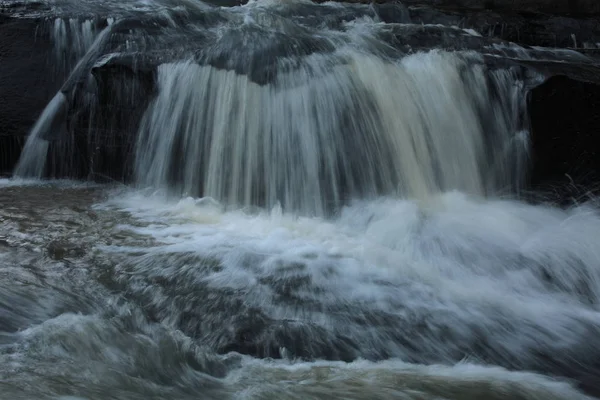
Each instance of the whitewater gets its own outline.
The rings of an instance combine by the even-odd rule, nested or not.
[[[100,29],[85,16],[75,16],[70,2],[51,2],[58,17],[49,22],[58,64],[69,65],[64,84],[33,126],[13,178],[0,180],[0,399],[104,400],[109,399],[257,399],[578,400],[600,395],[600,210],[594,198],[582,198],[563,208],[547,197],[526,192],[530,142],[525,105],[526,91],[543,78],[518,68],[490,66],[488,58],[525,49],[503,48],[448,50],[431,45],[430,40],[479,40],[478,33],[453,27],[383,23],[367,5],[268,1],[226,8],[189,0],[176,5],[166,2],[80,4],[88,12],[111,12]],[[65,121],[76,103],[95,120],[99,105],[91,71],[123,57],[155,52],[164,55],[156,65],[154,93],[132,135],[130,151],[131,181],[103,183],[58,179],[51,172],[74,164],[76,134]],[[163,22],[150,30],[131,23],[131,13],[153,13]],[[561,58],[567,53],[540,48],[525,52],[532,59]],[[399,41],[426,32],[424,48]],[[99,140],[91,130],[86,142],[93,148]]]

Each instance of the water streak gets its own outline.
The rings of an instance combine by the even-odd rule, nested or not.
[[[19,177],[29,177],[40,178],[43,176],[48,150],[48,141],[44,140],[44,136],[51,132],[56,132],[57,130],[66,129],[64,125],[67,111],[67,100],[64,93],[58,92],[46,107],[37,121],[28,137],[20,159],[14,171],[14,176]]]
[[[494,192],[523,172],[515,170],[514,164],[524,146],[509,153],[487,152],[490,145],[505,147],[516,137],[522,94],[512,75],[492,74],[491,85],[485,67],[454,54],[436,51],[407,57],[396,63],[352,51],[339,55],[342,61],[332,64],[333,56],[313,55],[301,68],[278,73],[273,83],[261,86],[245,76],[192,63],[167,64],[160,66],[158,76],[158,97],[150,107],[140,129],[136,154],[137,177],[140,183],[157,187],[170,187],[181,193],[210,196],[228,204],[273,206],[280,201],[284,208],[319,215],[351,198],[387,194],[407,195],[424,198],[435,192],[456,189],[476,194]],[[492,99],[492,86],[500,92],[497,99]]]
[[[43,178],[47,161],[49,140],[64,140],[68,130],[68,113],[72,111],[70,102],[77,98],[81,91],[85,93],[80,97],[88,102],[92,102],[91,96],[86,96],[86,90],[92,90],[94,81],[90,79],[91,69],[109,40],[113,30],[118,26],[114,24],[103,29],[79,60],[60,89],[43,111],[29,134],[21,156],[13,173],[14,177],[27,178]]]

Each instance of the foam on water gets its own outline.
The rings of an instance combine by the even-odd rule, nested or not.
[[[491,360],[510,367],[535,368],[544,363],[538,354],[545,354],[559,364],[568,362],[569,356],[583,361],[589,352],[595,352],[590,335],[600,332],[600,251],[597,247],[594,232],[600,231],[600,216],[594,208],[583,206],[571,210],[529,205],[512,201],[492,201],[472,198],[459,193],[448,193],[422,201],[383,199],[349,206],[334,220],[299,217],[284,213],[277,207],[269,213],[224,212],[212,202],[199,202],[189,199],[174,203],[163,203],[134,196],[112,201],[147,222],[144,227],[122,226],[123,231],[152,236],[160,245],[150,248],[129,271],[176,280],[178,274],[189,275],[199,285],[242,293],[245,306],[260,309],[268,318],[316,325],[334,335],[341,332],[359,347],[357,354],[367,357],[382,353],[408,360],[427,362],[458,360],[463,357]],[[216,261],[220,267],[212,270],[175,261],[189,259],[189,253]],[[139,253],[139,248],[105,248],[108,252]],[[285,301],[278,283],[290,285],[285,293],[295,299],[292,303]],[[162,307],[169,307],[160,296],[153,300]],[[488,344],[480,349],[476,343],[482,339]],[[295,288],[294,278],[304,282]]]
[[[145,228],[134,228],[137,232],[150,235],[166,245],[155,251],[192,251],[211,252],[219,241],[230,241],[234,252],[237,247],[265,248],[266,253],[307,253],[336,254],[362,264],[356,271],[390,274],[409,273],[451,288],[454,280],[471,279],[491,279],[496,289],[460,284],[470,289],[461,291],[465,296],[472,290],[479,295],[491,294],[496,290],[510,290],[525,296],[529,293],[534,297],[550,293],[533,276],[523,279],[530,271],[524,271],[528,261],[544,261],[546,273],[560,277],[556,283],[571,287],[576,285],[576,270],[589,276],[590,296],[600,296],[597,265],[600,260],[600,249],[596,248],[593,232],[600,228],[600,215],[594,207],[584,205],[568,210],[507,200],[486,200],[451,192],[420,201],[385,198],[367,202],[359,202],[343,209],[340,216],[333,219],[309,218],[282,212],[278,205],[269,212],[227,211],[214,200],[188,198],[175,203],[165,202],[159,197],[137,194],[111,200],[108,204],[113,203],[150,223],[159,223]],[[571,295],[580,302],[579,293],[566,291],[565,295]],[[360,285],[362,281],[353,277],[348,280]],[[508,287],[502,287],[504,279]]]
[[[572,378],[584,387],[595,388],[600,326],[599,252],[594,233],[600,231],[600,215],[591,203],[567,210],[506,200],[485,199],[452,192],[419,200],[384,198],[354,202],[329,220],[285,213],[279,205],[270,210],[228,208],[210,198],[169,200],[162,193],[148,194],[121,188],[90,212],[64,201],[81,189],[73,187],[58,194],[43,215],[27,221],[28,207],[12,204],[0,218],[12,216],[0,234],[16,232],[2,248],[0,305],[9,311],[9,329],[0,333],[0,369],[6,378],[0,384],[1,393],[16,399],[69,395],[84,398],[196,398],[200,392],[207,398],[290,399],[393,399],[587,399],[570,382],[552,376]],[[67,253],[73,245],[87,262],[69,256],[46,256],[44,236],[60,242]],[[42,195],[46,189],[23,186],[23,193]]]
[[[296,399],[300,400],[335,399],[345,400],[390,399],[423,400],[477,400],[484,398],[489,400],[514,399],[539,400],[590,400],[591,398],[575,390],[568,380],[550,378],[533,373],[508,371],[497,367],[487,367],[469,363],[460,363],[454,366],[409,364],[398,360],[375,362],[360,360],[349,363],[322,361],[308,363],[300,361],[260,360],[237,355],[207,356],[187,338],[175,332],[145,327],[142,335],[128,333],[117,321],[122,317],[116,316],[111,323],[96,316],[65,314],[19,334],[28,347],[17,350],[10,358],[9,363],[22,374],[44,380],[48,386],[44,394],[32,386],[18,391],[12,377],[0,383],[3,393],[16,400],[29,398],[24,393],[62,400],[102,398],[160,399],[167,397],[182,399],[195,399],[201,392],[204,399]],[[50,361],[38,371],[27,366],[29,352],[48,359],[69,359],[69,363],[61,364],[59,372]],[[172,369],[164,369],[164,363],[173,363]],[[162,380],[167,380],[169,385],[157,385]],[[129,372],[138,374],[135,378],[126,376]],[[188,363],[180,363],[181,358],[187,358]],[[66,391],[77,395],[60,395]],[[139,393],[142,397],[131,397],[133,393]],[[219,377],[209,376],[209,371]]]
[[[238,399],[378,399],[404,399],[408,400],[429,399],[467,399],[474,400],[484,398],[488,400],[514,398],[547,400],[554,399],[590,399],[576,391],[566,382],[554,380],[536,374],[505,371],[501,368],[487,367],[464,363],[451,367],[408,364],[400,361],[389,361],[378,363],[358,361],[349,364],[324,362],[288,364],[251,360],[247,360],[245,366],[230,375],[230,379],[234,379],[236,386],[244,388],[236,393]]]

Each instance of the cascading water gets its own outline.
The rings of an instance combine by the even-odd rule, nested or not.
[[[597,239],[600,228],[598,208],[592,203],[566,209],[524,203],[517,199],[527,173],[529,141],[525,100],[528,89],[539,81],[539,75],[517,66],[518,56],[531,61],[567,57],[553,50],[489,45],[485,37],[455,27],[411,24],[408,7],[395,5],[399,23],[383,23],[374,5],[265,1],[229,8],[213,7],[195,0],[128,3],[108,1],[52,2],[59,17],[53,37],[62,48],[66,31],[79,36],[74,50],[81,57],[33,129],[15,173],[16,177],[51,177],[50,164],[58,162],[67,176],[91,176],[105,164],[131,164],[133,184],[119,187],[87,183],[0,180],[0,397],[15,399],[232,399],[589,400],[600,393],[600,272]],[[77,7],[102,15],[91,25],[80,15],[72,16]]]
[[[526,86],[522,78],[512,70],[489,68],[477,52],[424,51],[410,54],[389,44],[388,28],[364,13],[365,7],[347,11],[339,6],[327,5],[345,19],[354,11],[361,17],[350,22],[324,18],[320,25],[312,19],[288,19],[285,7],[277,4],[271,7],[256,4],[215,15],[213,10],[203,10],[202,25],[195,25],[190,35],[198,46],[179,46],[156,70],[156,94],[140,122],[134,154],[135,181],[140,185],[167,189],[173,193],[212,197],[230,206],[264,206],[270,208],[279,203],[286,209],[312,215],[323,215],[355,198],[391,195],[425,198],[433,193],[455,190],[482,195],[518,189],[525,170],[527,127],[523,117]],[[92,68],[109,63],[122,51],[139,52],[151,45],[162,48],[175,42],[174,17],[164,19],[161,35],[154,39],[143,33],[135,40],[126,37],[124,46],[112,44],[121,30],[113,25],[103,31],[101,44],[93,45],[61,91],[73,99],[81,89],[68,82],[83,81]],[[76,48],[90,40],[89,23],[84,23]],[[22,164],[33,158],[43,165],[43,156],[30,157],[26,148]],[[450,34],[470,38],[471,32],[452,30]],[[18,177],[34,169],[21,166],[15,171]],[[99,47],[108,55],[98,60]],[[44,173],[37,167],[35,177]],[[100,146],[90,142],[87,147]]]
[[[97,30],[94,21],[90,19],[62,18],[56,18],[51,29],[51,37],[54,44],[55,61],[53,65],[59,68],[63,71],[67,71],[74,65],[73,61],[79,60],[89,50],[93,43],[97,34]]]
[[[42,139],[42,135],[51,130],[57,130],[61,129],[60,125],[64,120],[64,114],[67,112],[66,107],[66,99],[64,94],[59,91],[45,109],[32,130],[23,150],[23,154],[20,159],[14,171],[14,176],[25,177],[34,177],[38,178],[42,177],[44,171],[48,146],[48,142]]]
[[[524,156],[517,151],[488,153],[486,146],[506,147],[517,135],[519,109],[511,101],[520,101],[510,93],[518,82],[501,75],[492,77],[500,90],[499,99],[491,100],[486,73],[482,66],[450,53],[438,52],[422,53],[407,57],[396,63],[379,59],[375,56],[341,51],[339,55],[313,56],[303,65],[290,71],[279,71],[273,83],[260,85],[234,73],[192,63],[167,64],[160,67],[158,73],[158,97],[150,106],[143,120],[136,148],[136,165],[138,182],[157,187],[175,187],[181,193],[209,196],[232,205],[265,205],[270,208],[279,202],[287,209],[322,215],[331,206],[338,207],[348,199],[385,194],[424,198],[441,191],[458,190],[474,194],[494,193],[524,171],[515,171],[515,161]]]

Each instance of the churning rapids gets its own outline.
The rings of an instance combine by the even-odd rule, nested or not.
[[[0,399],[14,399],[253,399],[570,400],[587,399],[600,395],[600,212],[592,200],[567,209],[520,200],[528,163],[528,129],[524,101],[528,89],[541,78],[512,64],[493,64],[500,57],[531,60],[577,57],[573,52],[493,44],[478,52],[468,47],[484,39],[478,33],[453,27],[381,22],[371,5],[259,2],[225,8],[184,0],[175,2],[53,2],[56,64],[72,62],[70,75],[33,128],[13,178],[0,181]],[[155,66],[156,89],[131,137],[132,184],[98,184],[42,179],[57,160],[68,167],[76,150],[64,121],[76,104],[93,125],[96,96],[90,69],[133,60]],[[76,9],[107,15],[104,27]],[[62,148],[61,158],[46,159],[51,143]],[[144,26],[143,13],[153,16]]]

